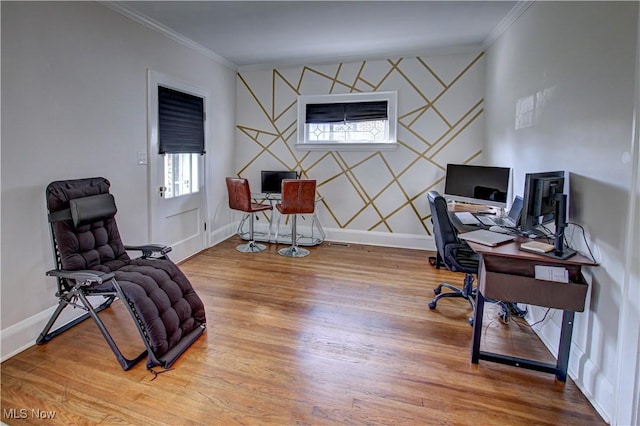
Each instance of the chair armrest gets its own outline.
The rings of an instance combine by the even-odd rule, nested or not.
[[[89,270],[68,271],[62,270],[51,270],[46,272],[46,275],[64,279],[71,280],[83,285],[89,285],[92,283],[96,283],[101,284],[105,281],[113,278],[115,273],[109,272],[104,272]]]
[[[155,253],[159,253],[163,256],[170,252],[173,249],[169,246],[165,246],[156,244],[147,244],[149,245],[134,246],[126,245],[124,246],[125,250],[141,251],[143,257],[148,257]]]
[[[447,244],[445,247],[445,256],[450,257],[448,258],[455,257],[456,253],[460,251],[468,251],[472,253],[474,253],[473,252],[467,244],[463,243],[459,243],[455,244]]]
[[[449,244],[445,246],[445,256],[450,264],[451,263],[454,267],[454,272],[458,271],[460,272],[477,273],[479,258],[478,254],[473,251],[466,243],[459,243],[457,244]]]

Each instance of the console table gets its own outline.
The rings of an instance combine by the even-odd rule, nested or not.
[[[588,287],[581,272],[582,266],[597,266],[593,261],[579,254],[564,260],[560,260],[537,254],[520,250],[519,245],[528,239],[517,238],[516,241],[493,247],[469,242],[469,246],[480,255],[480,266],[478,274],[478,288],[471,349],[471,362],[477,365],[480,359],[554,374],[559,382],[566,380],[575,311],[583,311]],[[506,355],[482,351],[480,349],[485,298],[506,301],[524,303],[563,310],[563,315],[557,361],[556,365]],[[567,268],[570,283],[555,282],[536,279],[534,270],[536,265]]]

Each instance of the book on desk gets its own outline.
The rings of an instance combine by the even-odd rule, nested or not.
[[[536,253],[541,253],[541,254],[550,252],[550,251],[554,250],[554,245],[537,241],[529,241],[521,244],[520,247],[521,250],[528,251]]]

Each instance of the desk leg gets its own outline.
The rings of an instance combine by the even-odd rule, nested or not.
[[[472,336],[471,363],[478,364],[480,352],[480,347],[484,306],[485,301],[483,295],[477,290],[476,298],[476,302]]]
[[[558,356],[556,377],[559,381],[566,382],[571,341],[574,318],[574,312],[565,310],[563,316]]]

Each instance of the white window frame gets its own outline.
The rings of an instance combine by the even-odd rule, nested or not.
[[[397,139],[397,92],[375,92],[340,94],[316,95],[301,95],[298,97],[297,114],[297,129],[298,139],[296,145],[296,149],[304,151],[392,151],[396,150],[398,146]],[[323,142],[309,141],[307,137],[306,124],[306,104],[339,103],[370,102],[372,101],[387,101],[388,109],[388,117],[387,121],[388,129],[388,136],[386,140],[382,142],[367,142],[357,141],[351,142],[347,141]]]

